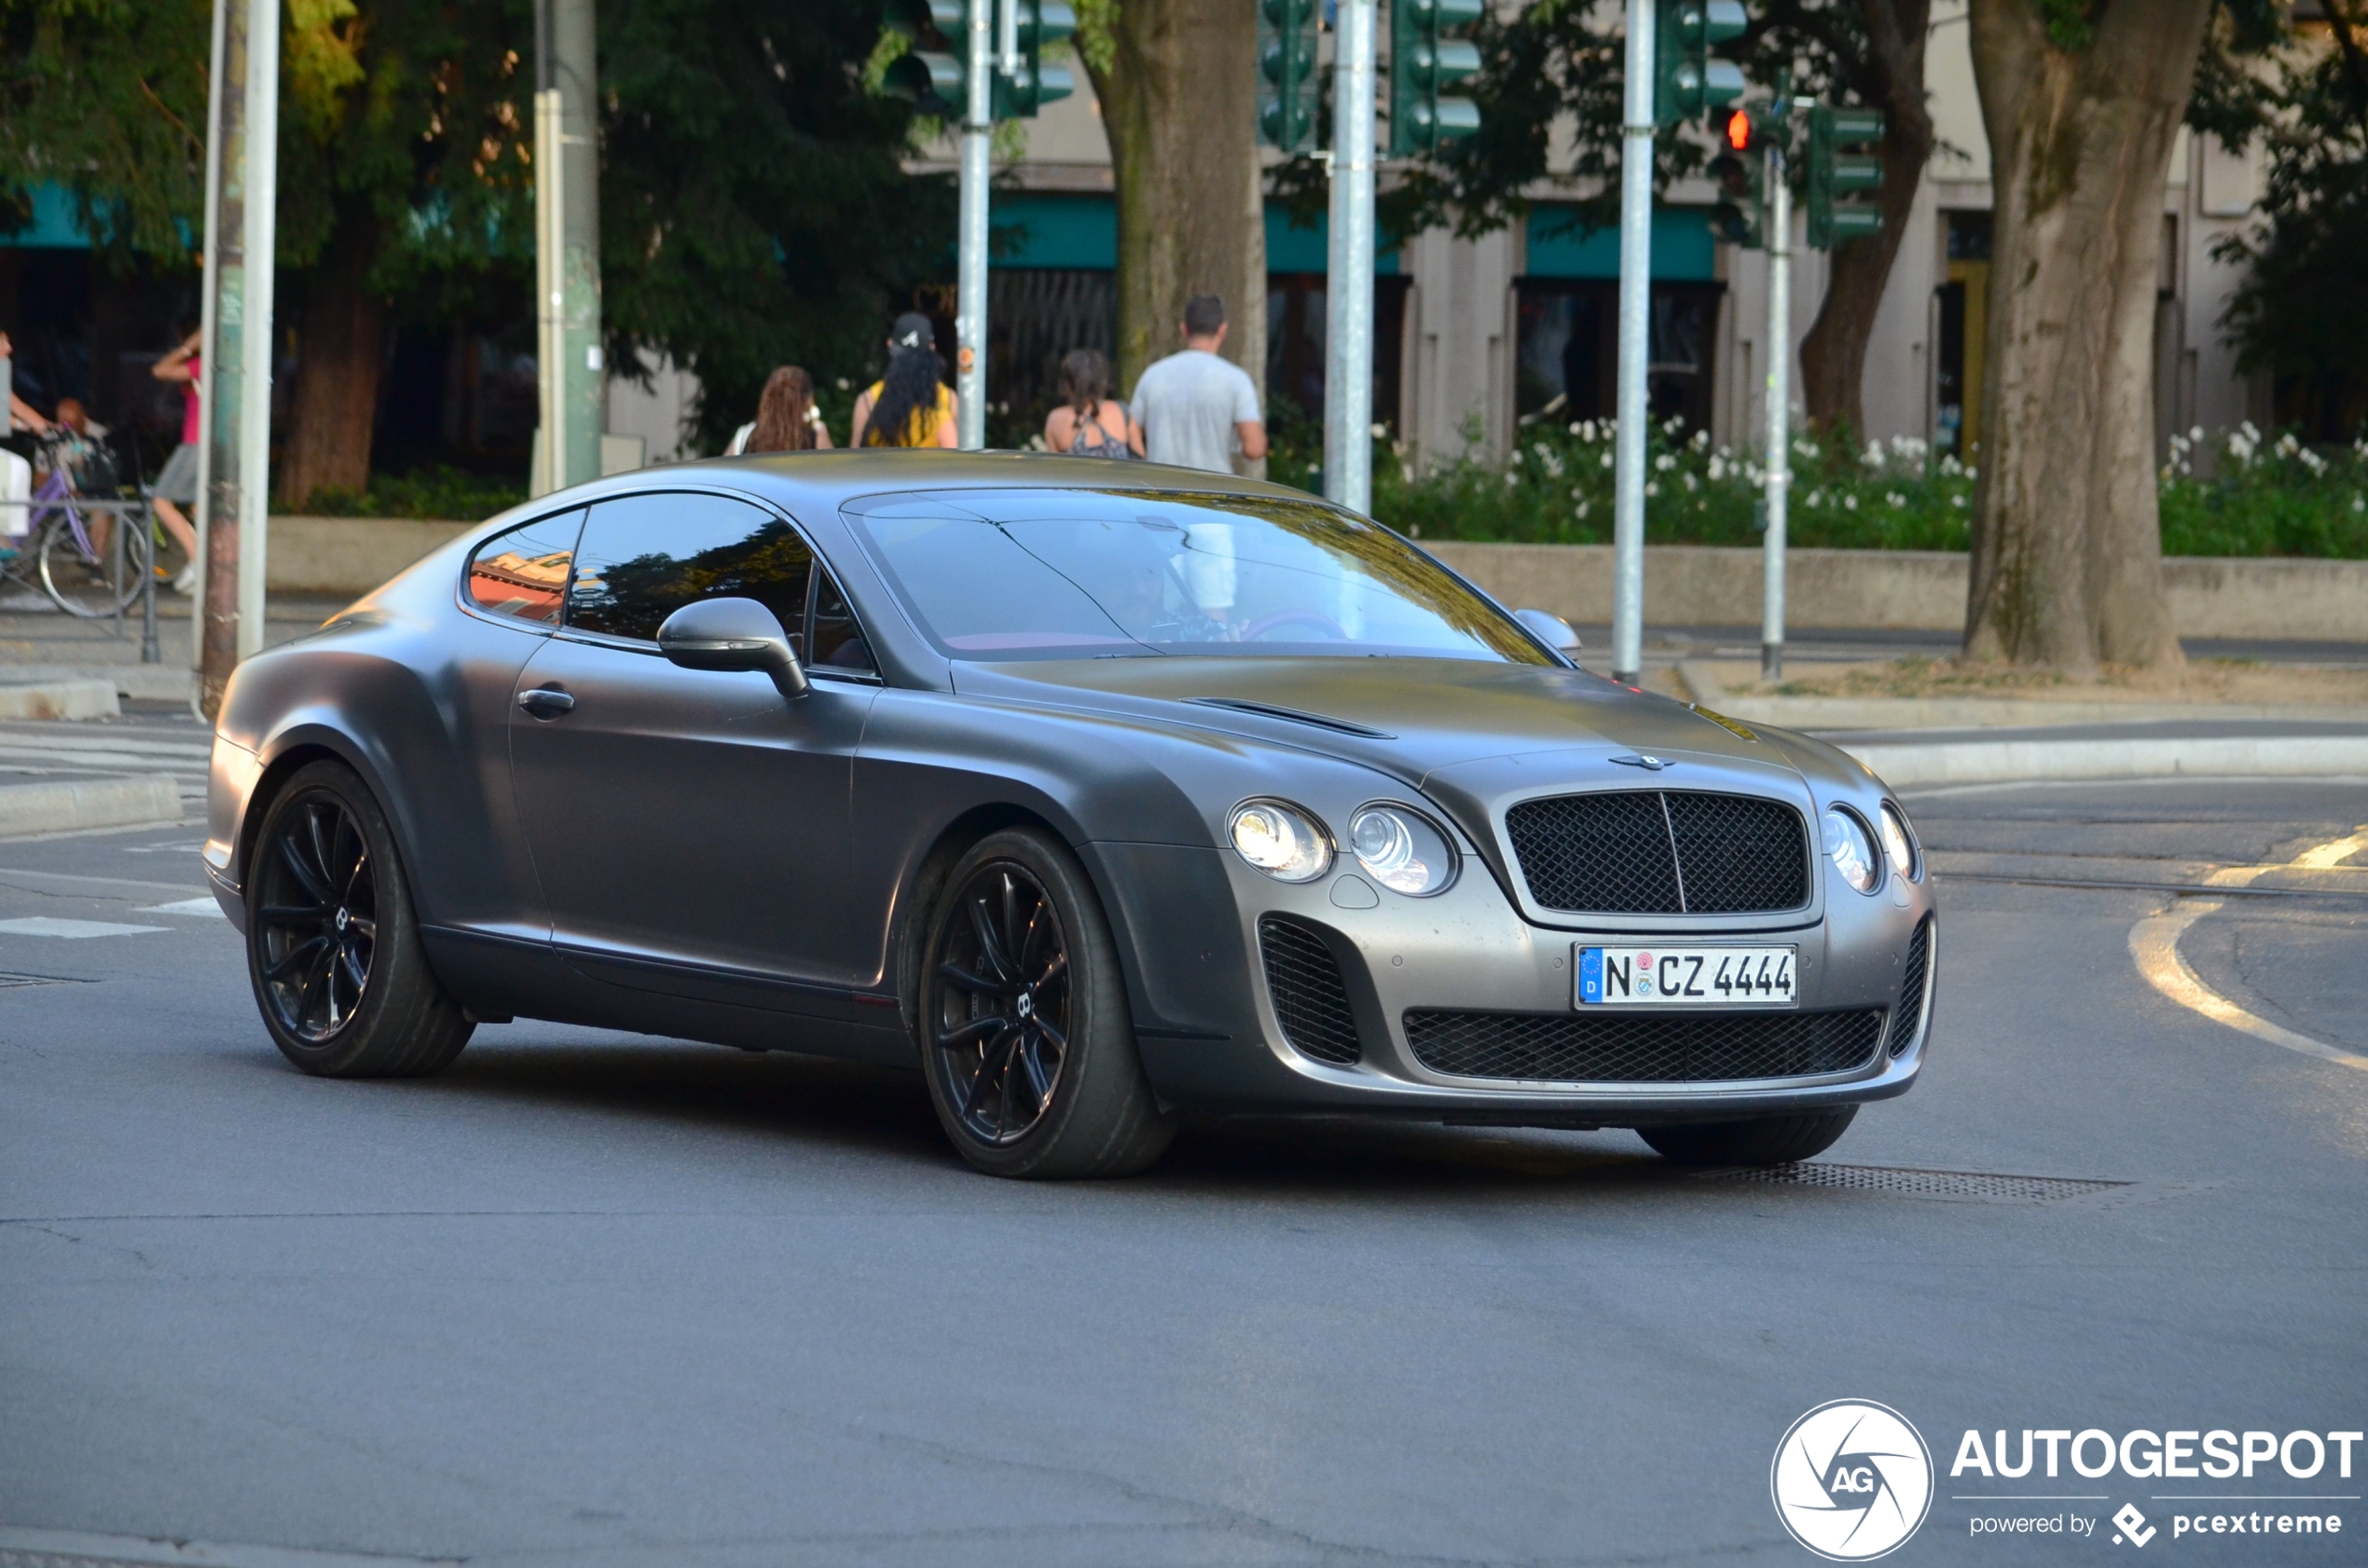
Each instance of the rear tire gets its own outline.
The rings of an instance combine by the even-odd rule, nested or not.
[[[1643,1127],[1635,1129],[1647,1144],[1665,1158],[1685,1164],[1722,1166],[1759,1166],[1789,1163],[1810,1159],[1830,1148],[1851,1125],[1859,1107],[1851,1106],[1835,1110],[1724,1122]]]
[[[246,887],[247,948],[251,979],[263,1021],[282,1052],[307,1074],[340,1078],[419,1077],[439,1072],[461,1052],[475,1026],[427,967],[406,877],[387,818],[363,780],[344,763],[324,760],[301,768],[274,800],[256,837]]]
[[[1039,830],[1019,829],[992,833],[956,863],[930,920],[918,983],[917,1041],[933,1105],[947,1135],[967,1161],[988,1175],[1026,1178],[1116,1177],[1138,1173],[1158,1160],[1175,1135],[1175,1119],[1162,1112],[1140,1064],[1116,949],[1090,882],[1067,848]]]

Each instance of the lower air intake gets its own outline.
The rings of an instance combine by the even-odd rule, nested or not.
[[[1869,1010],[1834,1012],[1689,1014],[1670,1016],[1507,1013],[1411,1010],[1403,1016],[1408,1039],[1417,1060],[1435,1073],[1465,1077],[1576,1082],[1673,1083],[1811,1077],[1864,1067],[1881,1045],[1883,1011]]]
[[[1361,1057],[1357,1032],[1339,963],[1320,933],[1302,922],[1268,915],[1259,921],[1260,942],[1272,1000],[1287,1042],[1304,1056],[1334,1065],[1352,1065]]]
[[[1926,1002],[1927,982],[1933,918],[1929,915],[1915,928],[1905,962],[1900,997],[1888,1035],[1888,1055],[1895,1058],[1906,1052],[1914,1042],[1923,1024]]]

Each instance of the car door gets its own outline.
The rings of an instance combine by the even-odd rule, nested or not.
[[[808,695],[786,700],[764,674],[680,669],[659,654],[654,638],[666,615],[702,598],[750,597],[769,605],[805,655],[819,565],[808,543],[790,522],[744,500],[697,492],[647,492],[594,503],[585,522],[562,626],[519,673],[509,729],[517,805],[560,950],[578,970],[615,983],[785,1011],[830,1011],[865,967],[862,942],[835,915],[849,865],[851,761],[877,686],[862,642],[846,624],[830,627],[835,660],[816,665]]]

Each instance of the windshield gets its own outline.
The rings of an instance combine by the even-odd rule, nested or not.
[[[1001,660],[1147,654],[1423,655],[1546,665],[1553,661],[1498,610],[1384,530],[1316,502],[1149,491],[1004,491],[882,497],[851,508],[908,608],[940,649],[955,658]]]

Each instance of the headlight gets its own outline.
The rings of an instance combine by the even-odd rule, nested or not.
[[[1312,816],[1296,807],[1276,801],[1253,801],[1236,807],[1229,822],[1229,833],[1235,849],[1248,863],[1280,881],[1300,884],[1321,875],[1330,867],[1332,856],[1329,834]]]
[[[1358,863],[1371,876],[1395,891],[1414,897],[1440,891],[1448,883],[1452,867],[1452,854],[1443,835],[1419,816],[1397,808],[1383,805],[1364,807],[1353,818],[1348,841]]]
[[[1827,855],[1843,880],[1859,893],[1872,893],[1880,876],[1867,831],[1855,816],[1840,808],[1829,808],[1824,818]]]
[[[1891,803],[1884,803],[1879,814],[1879,826],[1885,852],[1894,871],[1904,879],[1913,879],[1917,862],[1916,846],[1904,816]]]

